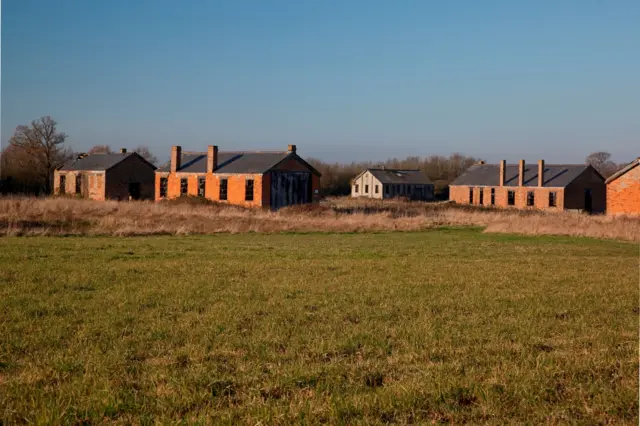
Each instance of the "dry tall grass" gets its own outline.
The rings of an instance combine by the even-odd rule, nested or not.
[[[640,218],[626,218],[584,215],[572,213],[555,213],[462,207],[446,203],[390,202],[330,199],[320,205],[289,207],[276,212],[196,202],[99,202],[66,198],[10,198],[0,198],[0,235],[115,235],[122,236],[164,234],[199,234],[257,232],[315,232],[412,231],[444,226],[482,226],[488,232],[546,235],[565,235],[636,241],[640,241]]]

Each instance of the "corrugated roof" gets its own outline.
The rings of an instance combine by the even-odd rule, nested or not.
[[[288,152],[218,152],[218,168],[214,171],[217,173],[264,173],[292,154]],[[188,173],[206,173],[207,152],[183,152],[179,172]],[[170,172],[170,161],[156,170],[159,172]]]
[[[367,169],[372,175],[382,183],[395,184],[419,184],[428,185],[432,183],[428,177],[418,170],[408,170],[386,169]]]
[[[477,164],[472,166],[450,184],[453,186],[499,186],[499,182],[500,166],[491,164]],[[575,179],[590,166],[582,164],[576,165],[549,165],[545,164],[543,186],[548,187],[565,187]],[[532,164],[529,165],[525,164],[524,177],[524,186],[529,187],[534,187],[538,186],[538,164]],[[519,165],[506,165],[505,182],[505,186],[509,186],[513,187],[518,186]]]
[[[638,157],[630,163],[623,167],[622,169],[615,173],[606,180],[606,183],[609,183],[628,172],[634,168],[640,165],[640,157]]]
[[[66,171],[83,171],[106,170],[114,166],[135,153],[131,152],[128,153],[112,153],[108,154],[104,153],[95,154],[91,154],[79,159],[71,160],[63,165],[59,170]]]

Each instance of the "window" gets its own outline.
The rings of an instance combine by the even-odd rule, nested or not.
[[[482,205],[484,204],[484,191],[481,187],[479,190],[479,204]]]
[[[168,178],[164,177],[160,178],[160,189],[159,187],[160,194],[160,198],[166,198],[167,196]]]
[[[245,182],[245,201],[253,201],[254,199],[254,180],[252,179],[246,179]]]
[[[200,177],[199,179],[198,177],[198,196],[203,197],[205,196],[206,179],[204,177]]]
[[[515,205],[515,192],[510,190],[509,190],[507,194],[508,196],[508,205],[512,206]]]
[[[491,205],[495,205],[495,188],[491,188]]]
[[[375,185],[374,190],[376,195],[377,194],[379,193],[379,185]]]
[[[226,178],[220,180],[219,197],[220,200],[227,200],[227,192],[228,182]]]
[[[364,193],[367,194],[369,193],[369,185],[365,185],[364,187],[365,189]]]
[[[59,193],[61,194],[65,194],[66,192],[66,176],[64,175],[60,175]]]
[[[474,193],[474,188],[469,188],[469,204],[473,204],[474,200],[474,196],[473,191]]]
[[[355,193],[359,193],[359,186],[357,183],[355,186]]]
[[[75,192],[76,194],[80,194],[82,191],[82,175],[78,174],[75,177]]]
[[[549,192],[549,202],[548,200],[549,207],[556,207],[557,205],[557,196],[556,192]]]
[[[528,191],[527,194],[527,206],[531,206],[530,207],[535,205],[535,196],[534,191]]]
[[[181,178],[180,183],[180,194],[183,195],[187,195],[188,189],[188,179],[186,178]]]

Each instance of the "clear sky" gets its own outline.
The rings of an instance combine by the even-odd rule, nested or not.
[[[640,156],[640,0],[538,0],[534,1],[338,0],[198,0],[3,0],[2,5],[1,139],[4,147],[17,125],[51,114],[76,151],[106,143],[115,148],[147,144],[161,160],[168,158],[173,143],[191,150],[204,150],[207,144],[217,144],[223,149],[283,149],[295,142],[301,155],[330,161],[379,160],[395,156],[446,154],[457,151],[491,161],[544,158],[548,163],[579,162],[591,151],[608,150],[619,163]]]

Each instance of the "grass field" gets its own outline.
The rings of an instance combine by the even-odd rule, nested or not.
[[[478,230],[445,229],[422,232],[343,234],[253,234],[171,237],[0,237],[0,423],[167,423],[176,421],[233,424],[469,422],[474,423],[638,423],[638,322],[639,244],[566,237],[532,237],[482,233]]]

